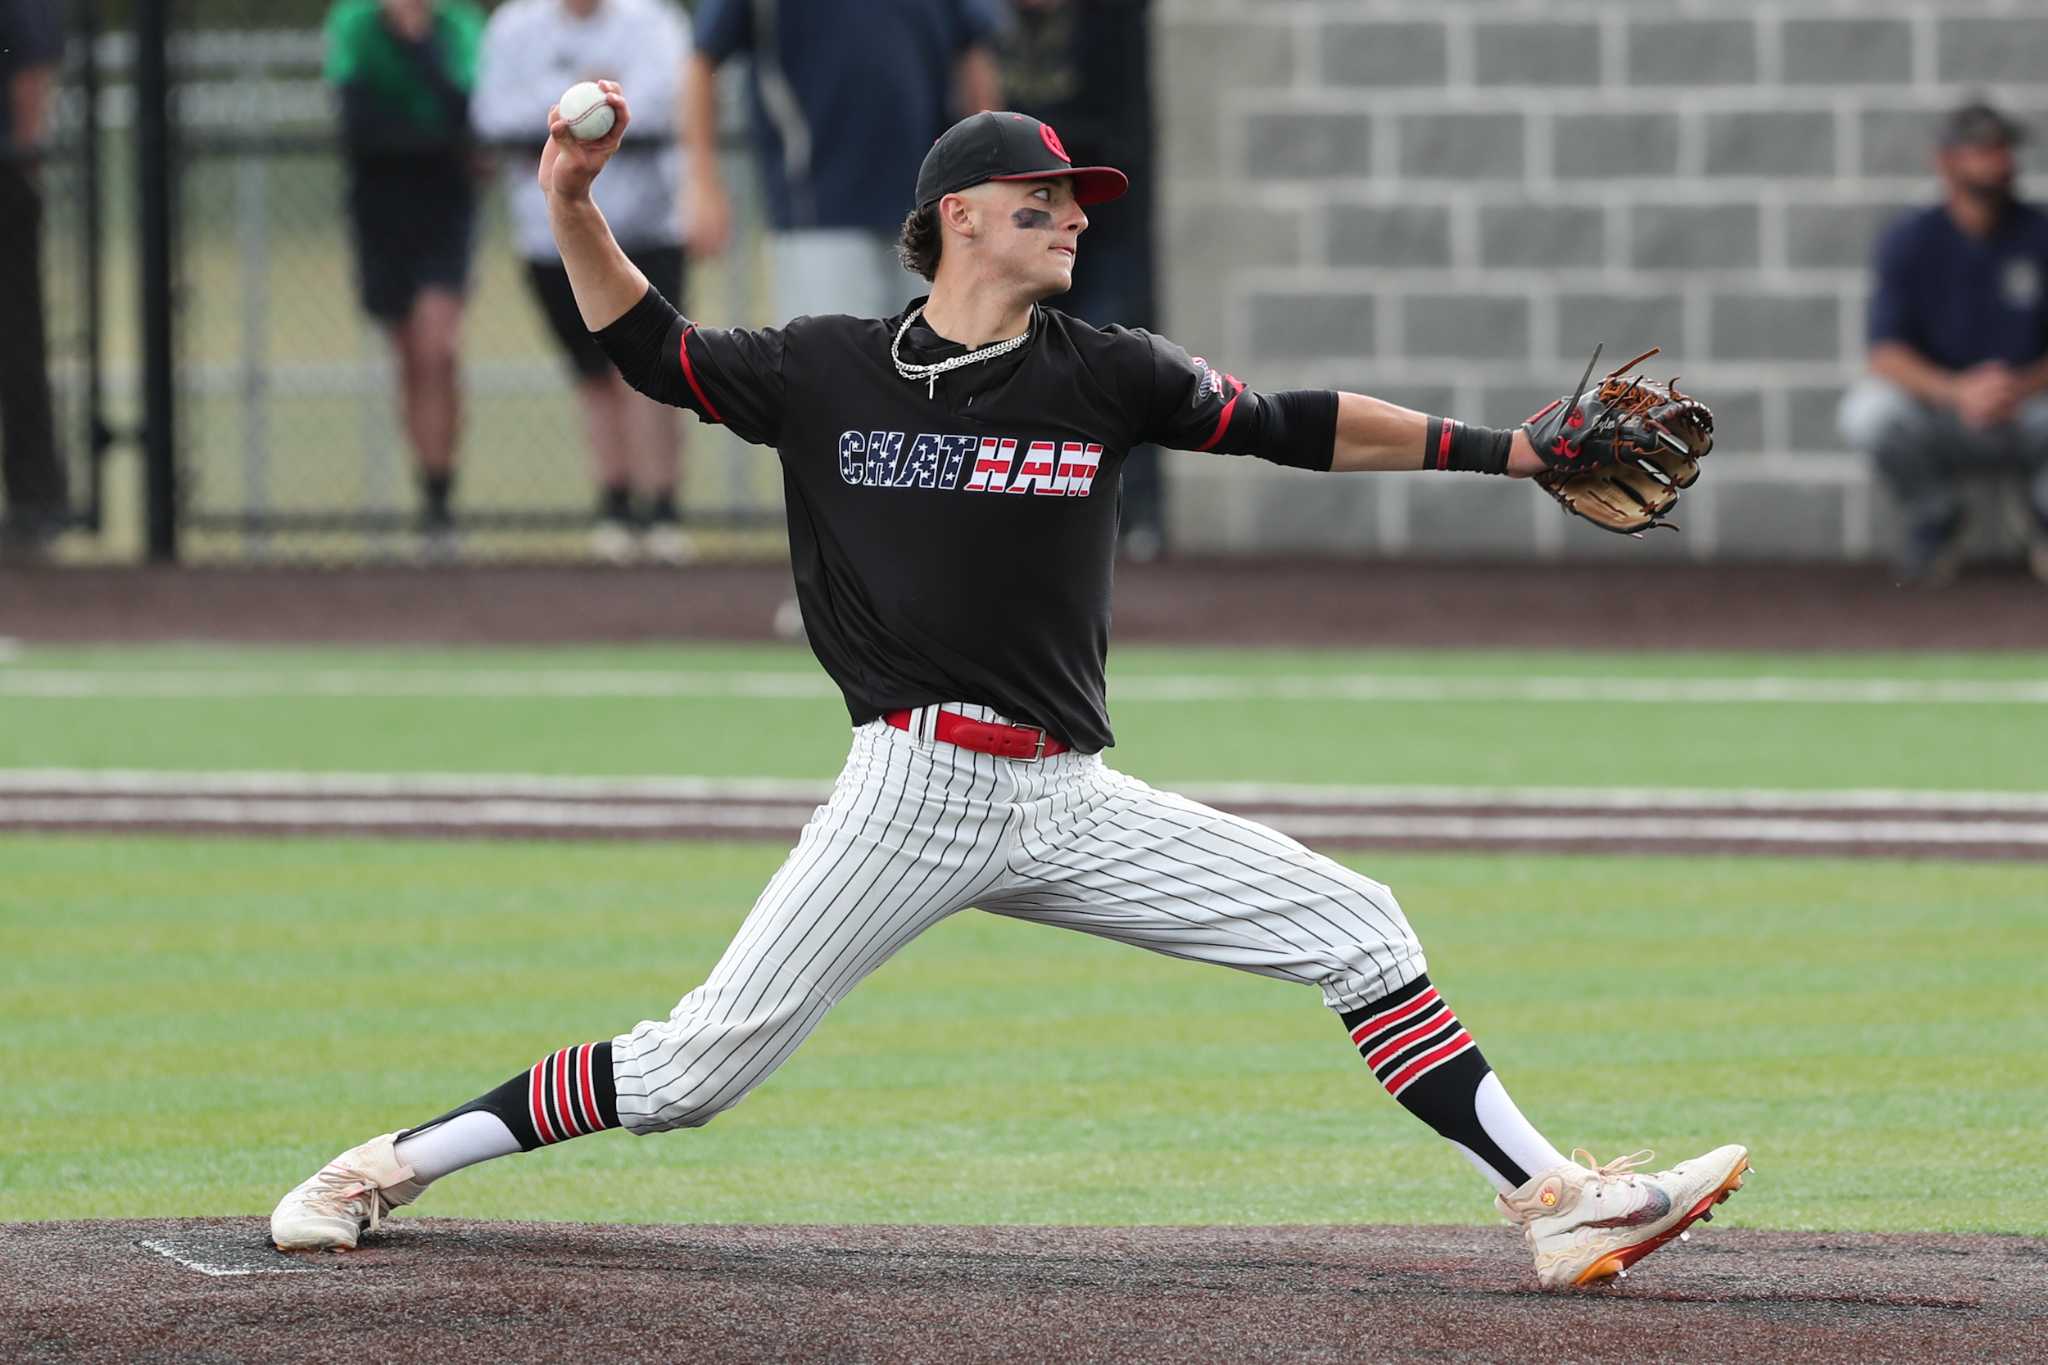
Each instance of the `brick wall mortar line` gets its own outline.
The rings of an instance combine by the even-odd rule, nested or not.
[[[1548,108],[1538,106],[1523,115],[1523,181],[1529,190],[1541,193],[1553,189],[1551,150],[1555,117]]]
[[[1446,77],[1445,88],[1458,94],[1461,100],[1474,88],[1475,78],[1474,26],[1471,14],[1459,12],[1444,16],[1446,55]]]
[[[1863,149],[1861,109],[1852,96],[1844,95],[1836,109],[1836,140],[1837,182],[1845,188],[1853,186],[1859,178]]]
[[[1753,17],[1753,39],[1757,70],[1757,85],[1766,88],[1782,86],[1784,79],[1782,12],[1777,6],[1771,6],[1757,12]]]
[[[1468,193],[1460,193],[1453,198],[1449,208],[1452,270],[1460,274],[1475,274],[1481,270],[1479,210],[1476,200]]]
[[[1705,178],[1705,112],[1696,108],[1686,108],[1678,110],[1677,135],[1676,178],[1681,181],[1697,183]]]
[[[1766,194],[1758,197],[1759,219],[1759,271],[1775,274],[1786,271],[1789,254],[1787,212],[1783,194]]]
[[[1687,279],[1681,288],[1680,344],[1684,356],[1703,360],[1712,356],[1711,335],[1711,289],[1707,283],[1694,276]]]
[[[1920,89],[1929,89],[1937,83],[1937,20],[1932,10],[1923,6],[1918,8],[1909,16],[1911,39],[1910,85]]]

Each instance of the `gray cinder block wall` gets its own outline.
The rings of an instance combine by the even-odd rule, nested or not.
[[[1715,407],[1720,429],[1710,471],[1681,505],[1682,532],[1631,542],[1574,522],[1532,488],[1508,490],[1474,476],[1410,475],[1332,479],[1199,456],[1170,456],[1175,544],[1187,551],[1867,558],[1885,552],[1893,526],[1882,494],[1833,430],[1835,401],[1861,368],[1868,253],[1875,230],[1903,206],[1934,201],[1930,136],[1938,113],[1974,93],[1990,95],[2048,138],[2048,5],[2038,0],[1661,0],[1157,0],[1155,36],[1162,184],[1158,236],[1167,332],[1260,387],[1341,386],[1490,424],[1512,425],[1576,380],[1596,340],[1616,363],[1655,343],[1665,350],[1647,369],[1680,376]],[[2025,159],[2034,192],[2048,199],[2048,175],[2037,145]]]

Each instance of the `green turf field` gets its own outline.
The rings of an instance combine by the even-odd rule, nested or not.
[[[783,850],[769,845],[515,843],[0,835],[0,1053],[11,1101],[0,1121],[0,1219],[255,1213],[338,1148],[466,1100],[551,1049],[661,1014],[706,971]],[[2032,1176],[2048,1088],[2048,873],[2041,864],[1369,854],[1346,857],[1395,886],[1431,953],[1433,972],[1523,1105],[1559,1144],[1680,1157],[1727,1139],[1750,1143],[1760,1172],[1729,1213],[1759,1227],[2048,1231],[2048,1199]],[[756,1096],[703,1131],[638,1140],[611,1135],[470,1172],[434,1189],[431,1214],[666,1221],[1437,1222],[1488,1218],[1485,1195],[1466,1164],[1382,1095],[1311,992],[969,913],[923,938],[863,986]],[[844,746],[845,715],[832,697],[293,697],[311,675],[584,676],[624,673],[814,677],[796,651],[722,648],[505,653],[192,650],[32,651],[0,667],[0,766],[827,776]],[[1118,764],[1158,780],[2040,789],[2048,705],[1640,704],[1646,752],[1626,756],[1583,739],[1601,713],[1586,703],[1323,702],[1287,707],[1158,700],[1121,705]],[[1117,679],[1294,679],[1334,676],[2035,680],[2047,661],[2022,656],[1807,659],[1712,656],[1303,655],[1120,651]],[[242,680],[242,697],[27,697],[5,688],[32,671],[106,682],[147,672]]]

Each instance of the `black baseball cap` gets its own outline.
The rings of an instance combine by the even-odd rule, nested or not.
[[[1969,146],[2016,146],[2026,141],[2026,129],[1986,101],[1975,100],[1950,111],[1943,119],[1939,134],[1939,142],[1942,147]]]
[[[939,138],[924,159],[917,179],[916,204],[921,211],[944,196],[988,181],[1022,181],[1070,177],[1077,202],[1085,206],[1117,199],[1128,190],[1128,177],[1117,169],[1102,166],[1074,167],[1054,128],[1023,113],[988,111],[961,120]]]

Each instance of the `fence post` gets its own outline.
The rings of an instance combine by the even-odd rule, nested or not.
[[[135,12],[138,237],[140,245],[140,297],[143,386],[143,445],[148,559],[169,564],[177,559],[177,513],[174,358],[173,354],[174,176],[168,52],[171,0],[138,0]]]

